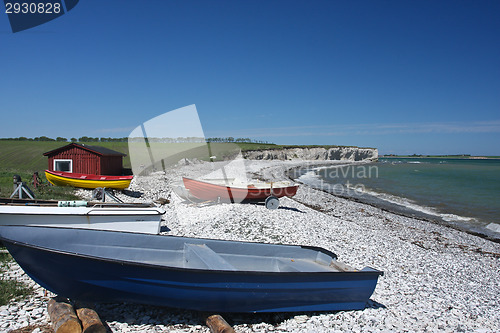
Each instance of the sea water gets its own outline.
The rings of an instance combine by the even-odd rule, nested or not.
[[[394,212],[417,217],[422,217],[450,224],[461,229],[482,234],[500,240],[500,160],[490,159],[414,158],[380,158],[378,162],[365,164],[349,164],[338,166],[313,167],[296,170],[291,176],[297,180],[335,194],[356,199]]]

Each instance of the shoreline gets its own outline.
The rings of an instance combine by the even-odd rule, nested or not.
[[[294,198],[281,198],[281,207],[273,211],[266,209],[263,204],[218,204],[204,203],[194,204],[175,195],[167,185],[177,180],[181,171],[175,170],[167,174],[159,173],[137,178],[132,182],[130,190],[143,193],[142,198],[132,198],[119,193],[120,198],[132,201],[144,201],[167,197],[171,203],[161,206],[166,210],[164,226],[170,229],[165,234],[182,236],[318,246],[336,253],[340,261],[359,269],[368,266],[384,271],[365,310],[322,313],[258,314],[223,314],[224,318],[232,324],[236,332],[263,332],[404,331],[420,332],[435,331],[500,332],[500,301],[498,297],[498,283],[500,279],[499,244],[470,234],[424,220],[397,215],[366,204],[348,200],[302,184]],[[197,312],[139,305],[99,304],[95,308],[112,332],[155,332],[167,330],[178,332],[209,332]],[[42,287],[37,287],[35,295],[26,300],[0,308],[0,333],[19,328],[25,317],[27,324],[47,323],[46,302]],[[247,171],[252,177],[277,180],[286,178],[286,172],[290,167],[310,165],[316,161],[246,161]],[[211,164],[202,165],[192,164],[181,167],[183,172],[196,176],[211,169]],[[30,281],[14,264],[9,276]],[[84,196],[91,196],[91,191],[78,190]],[[34,311],[41,311],[41,317],[32,316]]]
[[[392,214],[399,215],[403,217],[417,219],[454,229],[458,231],[467,233],[496,243],[500,243],[500,236],[489,235],[481,232],[468,229],[463,226],[445,220],[441,218],[424,212],[420,212],[407,207],[401,206],[400,210],[393,208],[396,205],[389,203],[385,205],[381,205],[377,203],[373,203],[367,200],[364,200],[356,197],[332,193],[330,191],[312,186],[314,188],[318,190],[337,197],[354,202],[370,206]],[[298,181],[302,185],[309,186],[311,185]],[[290,177],[291,180],[297,181]],[[404,210],[408,210],[407,214]]]
[[[365,204],[384,211],[406,217],[424,220],[433,223],[448,227],[498,243],[500,243],[500,233],[489,230],[486,226],[482,227],[471,225],[465,223],[461,224],[453,220],[448,220],[441,216],[446,213],[432,212],[427,212],[424,210],[433,210],[433,207],[427,207],[416,204],[418,208],[415,208],[380,197],[381,193],[375,194],[367,192],[362,192],[361,194],[353,195],[340,194],[333,191],[329,190],[323,186],[305,182],[299,179],[292,174],[303,166],[297,166],[289,169],[286,173],[288,179],[338,197],[355,202]],[[319,164],[310,164],[308,168],[315,168],[332,166],[334,165],[318,163]],[[406,201],[410,199],[402,197],[396,197],[402,200]],[[356,162],[362,164],[368,164],[373,162]],[[461,217],[459,218],[473,219],[469,217]],[[339,167],[345,165],[339,163]]]

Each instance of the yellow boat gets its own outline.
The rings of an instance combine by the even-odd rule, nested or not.
[[[95,189],[99,187],[104,188],[110,188],[122,190],[128,187],[134,176],[120,176],[98,175],[84,174],[45,170],[45,174],[48,181],[54,185],[59,186],[71,186],[81,188]]]

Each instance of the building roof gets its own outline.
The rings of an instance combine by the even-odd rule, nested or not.
[[[83,144],[72,143],[65,146],[43,153],[44,157],[45,156],[53,155],[73,147],[77,147],[94,153],[101,156],[126,156],[126,154],[116,151],[100,146],[94,146]]]

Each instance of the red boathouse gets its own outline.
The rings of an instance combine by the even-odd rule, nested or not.
[[[48,157],[48,170],[53,171],[62,171],[76,173],[103,175],[121,175],[123,171],[123,156],[127,155],[101,146],[94,146],[72,143],[45,153],[43,155]]]

